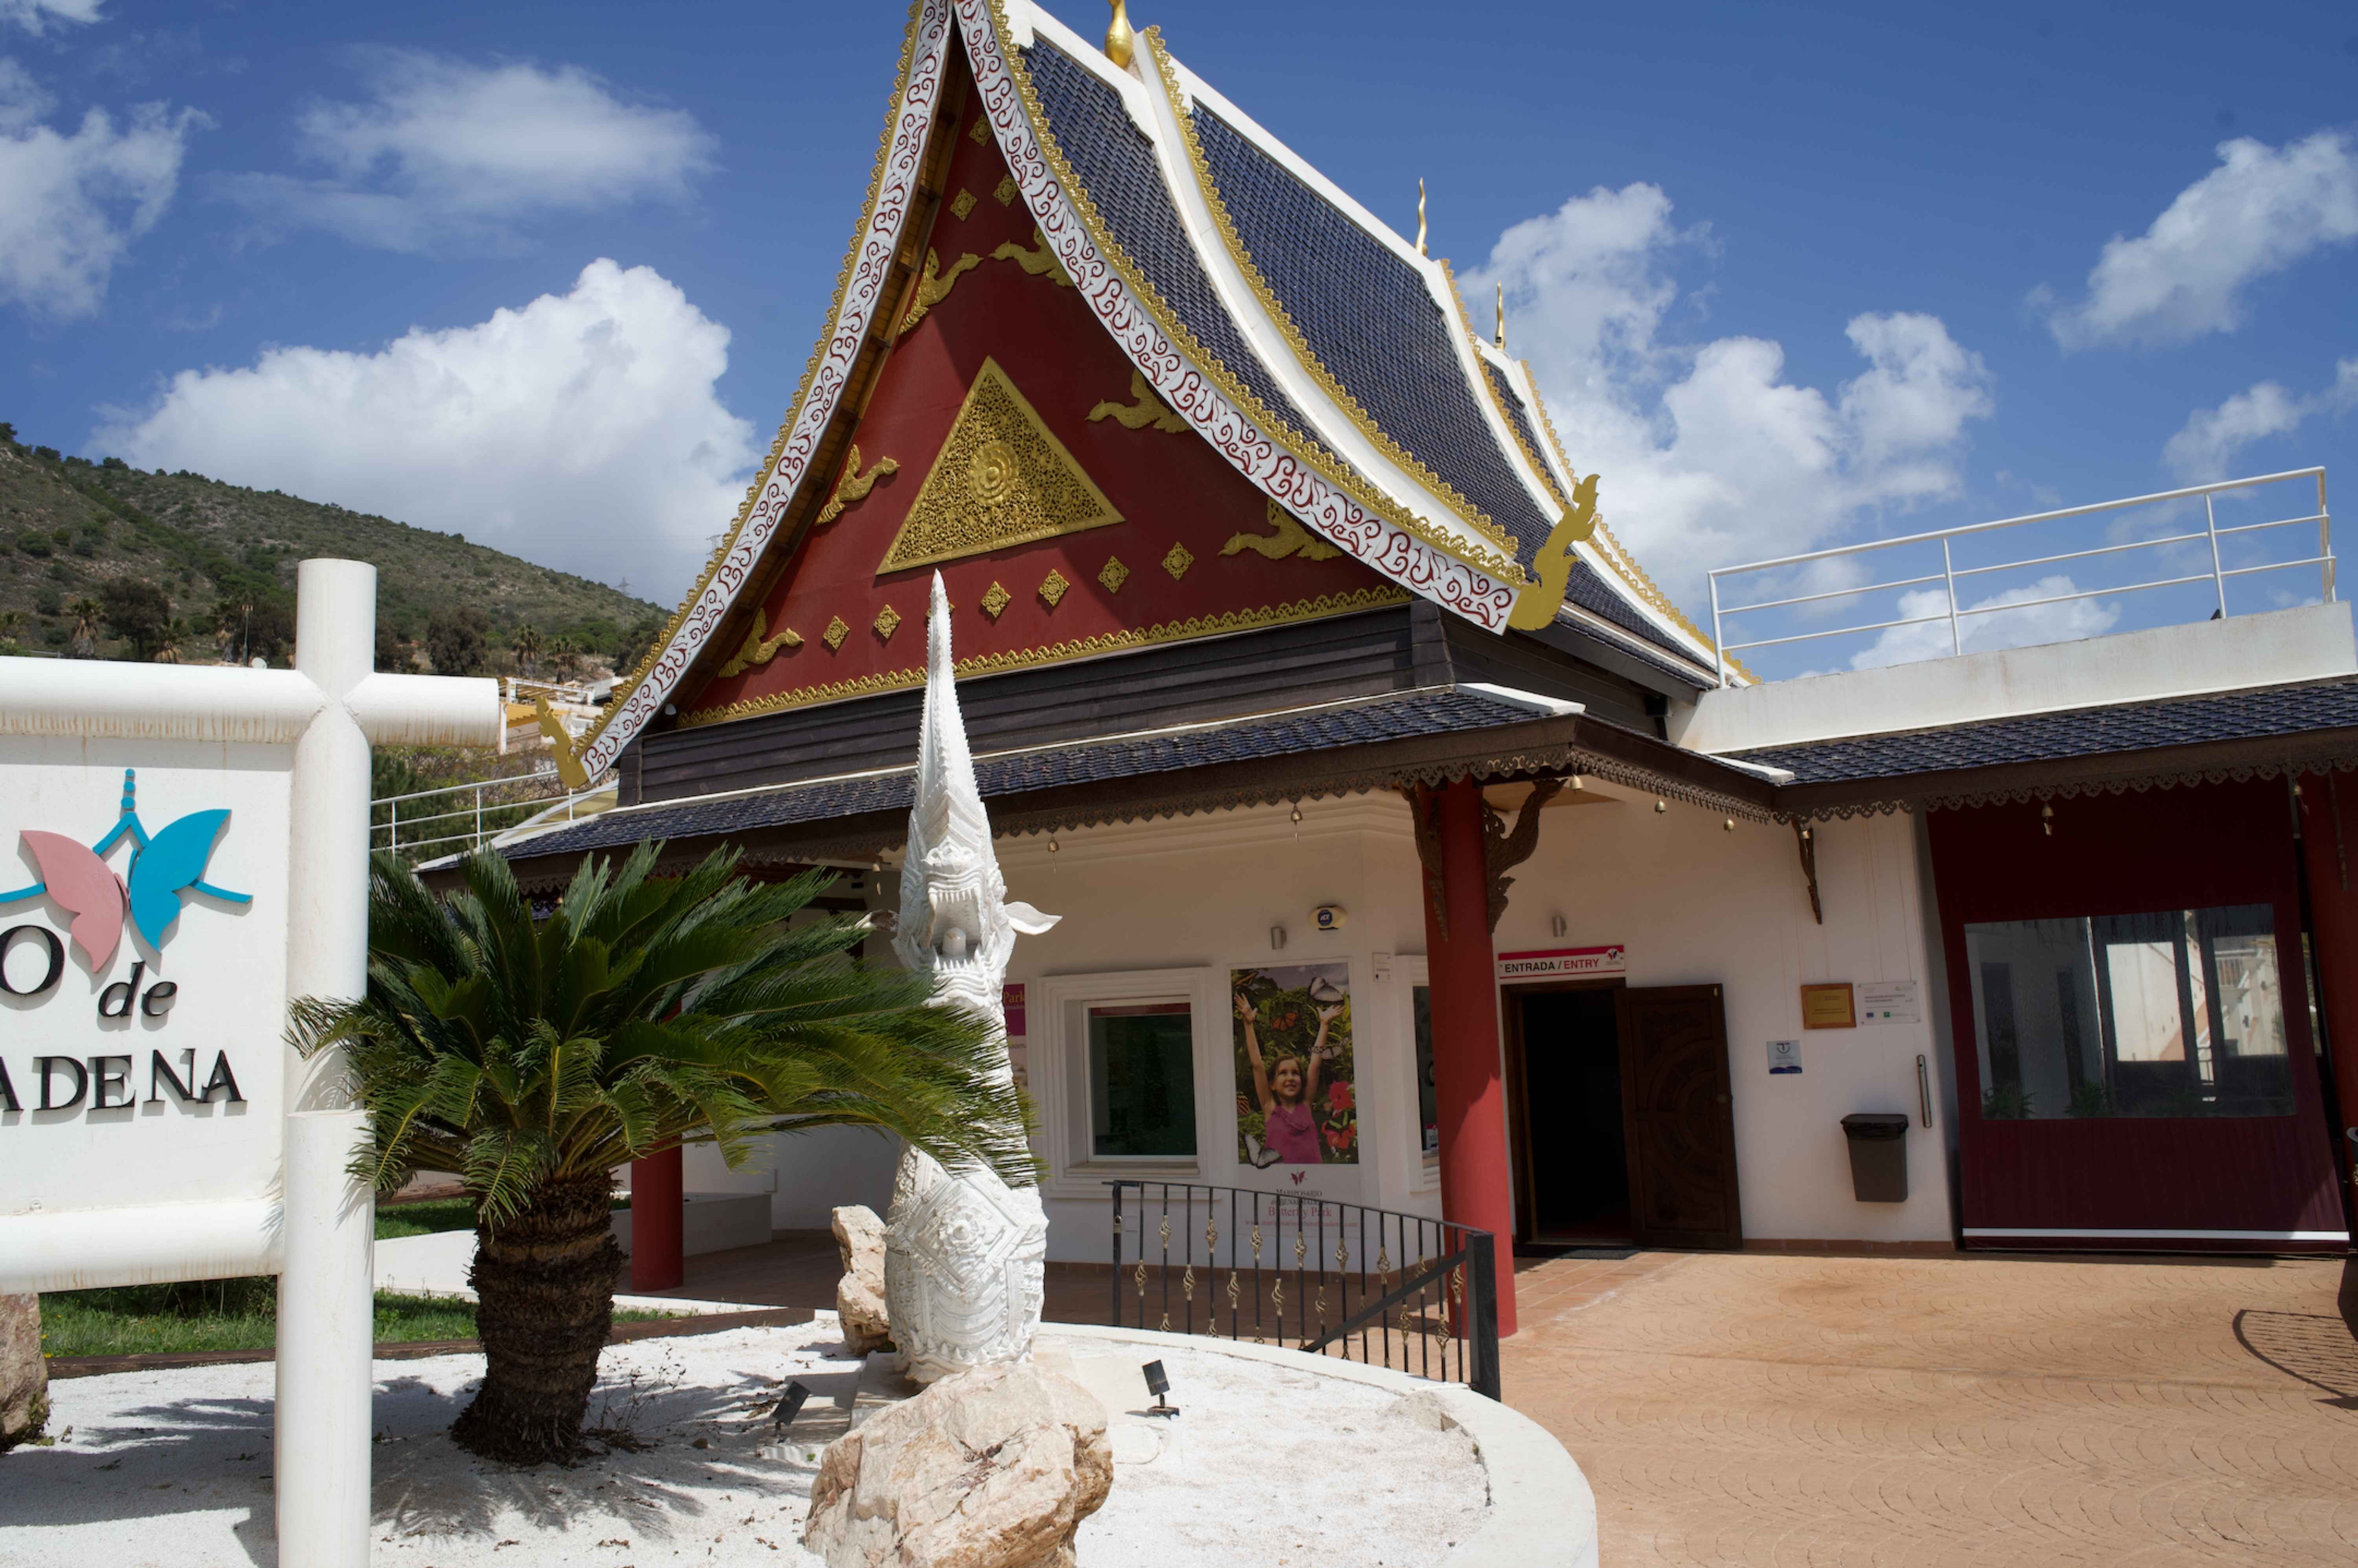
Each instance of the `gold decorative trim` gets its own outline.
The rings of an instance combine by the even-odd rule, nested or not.
[[[875,162],[820,334],[812,350],[795,396],[732,524],[715,547],[695,583],[625,679],[619,681],[604,711],[572,749],[557,746],[560,766],[583,771],[582,762],[617,719],[633,709],[636,697],[732,552],[806,406],[811,390],[838,328],[844,301],[877,215],[878,203],[908,93],[927,0],[912,0]],[[946,9],[944,50],[956,22]],[[701,649],[691,650],[679,674],[684,676]],[[988,134],[988,114],[978,116],[978,128]]]
[[[953,560],[1120,523],[1124,519],[993,358],[985,358],[899,530],[875,569],[879,575]]]
[[[970,189],[961,189],[948,205],[955,218],[962,222],[969,216],[979,200]]]
[[[994,622],[1001,615],[1013,596],[999,582],[994,579],[981,598],[981,605],[987,615]]]
[[[961,254],[946,275],[940,274],[937,254],[928,248],[922,276],[915,291],[914,302],[899,325],[898,333],[905,337],[933,307],[947,297],[959,276],[979,265],[979,256],[972,253]]]
[[[1185,547],[1183,543],[1174,542],[1171,548],[1161,560],[1160,565],[1174,581],[1181,580],[1194,563],[1195,557]]]
[[[792,649],[803,646],[803,640],[791,627],[784,627],[773,636],[767,635],[766,612],[757,608],[753,625],[737,654],[721,666],[717,674],[723,678],[743,673],[746,669],[770,662],[781,649]]]
[[[1307,561],[1325,560],[1343,554],[1339,547],[1310,534],[1294,516],[1272,500],[1267,506],[1267,520],[1275,532],[1266,535],[1240,532],[1231,536],[1224,545],[1220,553],[1225,557],[1249,550],[1271,560],[1295,557]]]
[[[962,677],[992,675],[1042,665],[1129,651],[1199,637],[1228,634],[1409,602],[1412,596],[1406,589],[1388,586],[1325,596],[1255,610],[1234,611],[1103,634],[1029,650],[971,656],[956,661],[956,674]],[[681,728],[700,727],[792,708],[922,686],[926,673],[920,666],[816,687],[686,714],[678,720]]]
[[[1058,287],[1074,287],[1074,283],[1050,248],[1044,235],[1035,227],[1033,232],[1037,248],[1028,249],[1012,241],[1003,243],[992,253],[992,259],[1012,261],[1032,276],[1045,276]]]
[[[1081,222],[1089,242],[1152,322],[1223,397],[1253,422],[1271,443],[1377,519],[1511,588],[1530,580],[1514,556],[1484,549],[1409,511],[1327,452],[1314,438],[1278,417],[1216,357],[1174,314],[1117,242],[1053,135],[1044,129],[1045,114],[1020,50],[1001,45],[998,51],[1035,142],[1060,194]],[[1003,41],[1009,30],[1003,0],[981,0],[990,6],[998,38]]]
[[[1018,193],[1018,188],[1011,175],[1005,175],[992,192],[993,198],[1002,208],[1011,205]]]
[[[1118,593],[1131,574],[1130,568],[1116,557],[1109,556],[1106,563],[1098,575],[1097,579],[1109,593]]]
[[[831,652],[838,651],[849,635],[851,628],[838,616],[831,618],[822,635],[822,641]]]
[[[1091,423],[1111,418],[1127,429],[1137,430],[1151,425],[1154,430],[1184,434],[1191,428],[1185,419],[1169,408],[1156,395],[1141,372],[1132,367],[1130,387],[1133,403],[1125,406],[1109,399],[1098,402],[1087,417]]]
[[[1144,35],[1191,169],[1223,243],[1254,297],[1305,373],[1361,435],[1387,459],[1441,499],[1459,520],[1513,559],[1519,546],[1504,529],[1382,429],[1315,352],[1260,272],[1234,223],[1211,172],[1156,27],[1149,27]]]
[[[881,479],[898,472],[900,464],[889,456],[882,457],[865,473],[860,472],[860,450],[856,442],[850,446],[836,491],[816,518],[814,526],[824,526],[835,521],[848,506],[866,498]]]
[[[985,145],[990,139],[990,124],[988,113],[979,113],[968,133],[968,138],[979,146]]]
[[[1072,585],[1057,570],[1052,568],[1037,590],[1040,597],[1054,610]]]
[[[902,622],[903,617],[888,603],[881,609],[872,624],[873,629],[882,640],[888,642]]]
[[[1498,420],[1541,484],[1544,493],[1562,514],[1572,509],[1568,499],[1559,488],[1547,464],[1524,438],[1511,413],[1503,404],[1477,346],[1473,351],[1476,363],[1476,379],[1480,384],[1480,394],[1497,413]],[[1459,321],[1470,341],[1477,342],[1452,265],[1445,257],[1440,262]]]

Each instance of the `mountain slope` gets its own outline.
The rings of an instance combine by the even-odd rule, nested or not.
[[[379,569],[379,619],[405,642],[421,642],[434,612],[471,606],[485,613],[494,645],[504,646],[516,628],[528,622],[549,641],[567,636],[587,654],[611,660],[662,608],[602,584],[535,565],[454,535],[422,529],[336,505],[230,485],[191,472],[147,473],[110,460],[99,465],[0,438],[0,630],[36,650],[63,648],[74,620],[69,607],[115,579],[133,578],[165,589],[176,621],[174,643],[186,659],[212,659],[218,653],[212,633],[218,609],[272,599],[291,602],[297,565],[304,557],[329,556],[368,561]]]

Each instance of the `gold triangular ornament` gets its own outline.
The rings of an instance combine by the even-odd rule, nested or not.
[[[1124,520],[995,362],[986,358],[897,535],[876,569],[878,575],[957,559],[1119,523]]]

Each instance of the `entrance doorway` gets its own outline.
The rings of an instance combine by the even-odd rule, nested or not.
[[[1611,984],[1574,983],[1510,988],[1503,995],[1509,1110],[1515,1144],[1517,1242],[1540,1246],[1632,1244],[1722,1249],[1742,1244],[1731,1099],[1721,994],[1718,986],[1631,989]]]

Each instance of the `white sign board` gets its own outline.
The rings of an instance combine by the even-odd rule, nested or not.
[[[1623,946],[1608,946],[1500,953],[1497,955],[1497,977],[1502,981],[1552,978],[1604,978],[1626,975],[1626,957]]]
[[[183,1206],[247,1205],[254,1265],[282,1157],[290,749],[282,746],[0,736],[0,1139],[6,1140],[0,1217]],[[114,1249],[101,1243],[88,1258],[95,1283]],[[197,1229],[234,1228],[236,1216],[218,1215],[219,1227],[183,1209]]]
[[[1768,1071],[1772,1075],[1793,1075],[1801,1073],[1801,1042],[1797,1039],[1768,1041]]]
[[[1922,1021],[1920,985],[1915,979],[1861,982],[1857,988],[1859,1025],[1919,1022]]]

